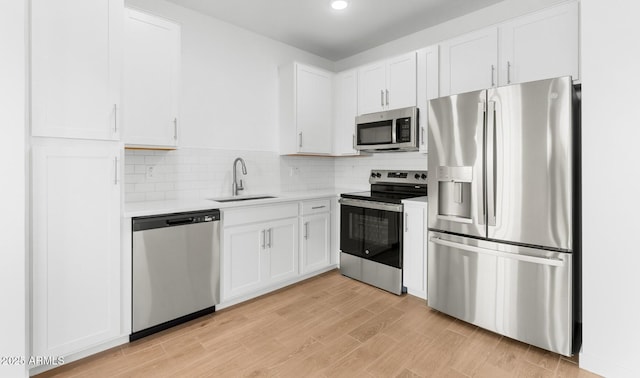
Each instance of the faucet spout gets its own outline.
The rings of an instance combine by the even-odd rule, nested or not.
[[[242,171],[243,175],[246,175],[247,173],[246,165],[244,161],[241,157],[239,157],[234,160],[233,167],[233,174],[232,191],[232,195],[234,196],[238,195],[238,191],[244,190],[243,184],[241,179],[239,185],[237,182],[237,163],[240,162],[241,164]]]

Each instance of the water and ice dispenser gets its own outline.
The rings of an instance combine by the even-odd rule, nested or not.
[[[444,166],[439,166],[436,173],[438,182],[438,218],[440,219],[466,223],[472,223],[472,209],[471,190],[473,175],[473,171],[471,166],[452,167]]]

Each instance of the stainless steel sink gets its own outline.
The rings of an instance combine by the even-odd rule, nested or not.
[[[276,198],[275,196],[263,195],[248,195],[244,196],[228,197],[212,198],[208,200],[210,200],[223,203],[228,202],[245,201],[250,200],[267,199],[272,198]]]

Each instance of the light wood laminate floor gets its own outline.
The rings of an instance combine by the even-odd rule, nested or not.
[[[262,297],[229,308],[165,331],[44,373],[38,377],[223,377],[227,376],[334,377],[596,377],[589,372],[579,369],[575,361],[475,327],[428,308],[424,301],[409,295],[397,296],[342,276],[335,270]]]

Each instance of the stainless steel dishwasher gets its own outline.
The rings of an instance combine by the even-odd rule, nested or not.
[[[207,210],[203,211],[132,218],[132,328],[131,341],[213,312],[220,299],[220,210]]]

